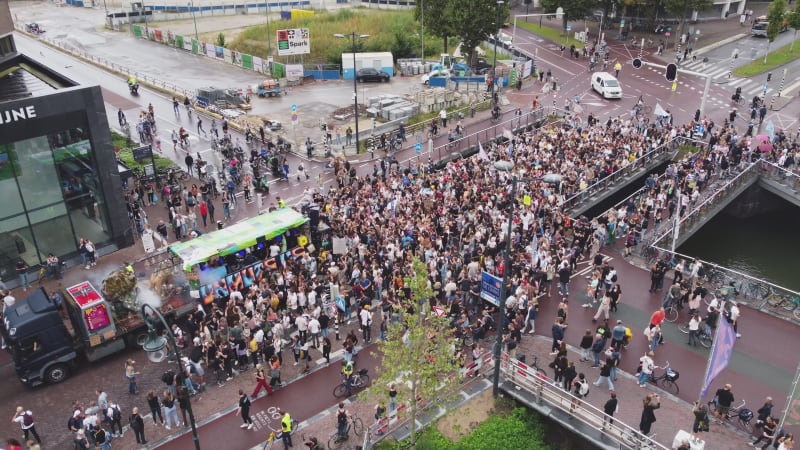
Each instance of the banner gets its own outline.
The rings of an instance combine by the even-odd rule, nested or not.
[[[241,64],[243,68],[249,69],[253,69],[254,67],[254,60],[253,56],[246,54],[241,54]]]
[[[736,338],[736,333],[731,324],[721,317],[719,321],[719,325],[716,333],[715,340],[709,360],[705,378],[698,398],[703,399],[707,395],[709,387],[713,381],[727,366],[731,358]]]
[[[295,29],[277,30],[277,39],[278,55],[281,56],[305,54],[310,54],[310,41],[309,30],[306,28],[301,28],[299,29]]]
[[[485,300],[488,301],[496,306],[500,306],[500,294],[502,283],[502,279],[492,275],[487,272],[482,272],[481,288],[480,297]]]

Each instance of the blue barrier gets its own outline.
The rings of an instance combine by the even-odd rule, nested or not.
[[[294,1],[267,2],[243,4],[201,5],[194,6],[164,5],[146,5],[146,10],[165,12],[189,13],[193,10],[197,13],[220,11],[233,10],[263,9],[268,7],[273,11],[283,8],[289,8],[306,7],[311,5],[311,0],[292,0]],[[64,0],[67,4],[80,7],[84,6],[84,0]],[[291,20],[291,11],[281,11],[281,19],[286,20]],[[341,3],[348,3],[350,0],[345,0]]]
[[[304,76],[308,77],[309,76],[313,77],[316,80],[340,80],[340,74],[338,70],[313,70],[305,69],[304,72]]]
[[[432,87],[446,87],[447,85],[448,78],[444,77],[434,77],[429,80],[429,86]]]

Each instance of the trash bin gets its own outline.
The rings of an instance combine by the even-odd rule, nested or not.
[[[219,220],[218,222],[217,220],[217,230],[222,230],[224,227],[223,221]]]

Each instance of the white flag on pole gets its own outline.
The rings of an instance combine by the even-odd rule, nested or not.
[[[481,160],[486,161],[490,161],[490,160],[482,145],[483,144],[479,142],[479,149],[478,156]]]

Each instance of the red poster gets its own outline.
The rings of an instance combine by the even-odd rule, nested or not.
[[[76,302],[82,309],[94,303],[102,300],[102,297],[98,291],[92,286],[90,282],[86,281],[67,288],[68,292]]]

